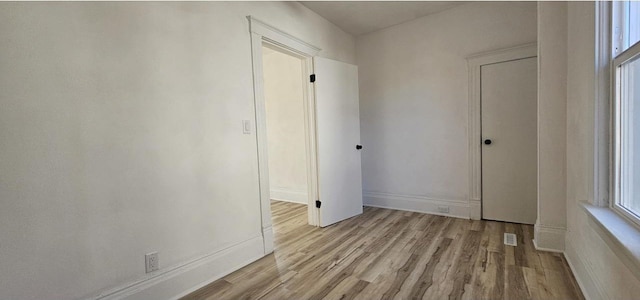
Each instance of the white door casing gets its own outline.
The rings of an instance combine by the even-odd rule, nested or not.
[[[503,62],[533,57],[537,57],[537,43],[530,43],[523,45],[474,54],[467,57],[469,80],[468,117],[469,127],[468,135],[469,187],[468,202],[469,200],[469,218],[477,220],[482,219],[482,180],[481,149],[482,145],[481,126],[481,70],[482,66]]]
[[[251,36],[251,49],[253,73],[256,134],[260,195],[261,227],[265,254],[273,252],[274,248],[271,217],[267,144],[266,115],[264,93],[262,49],[264,43],[269,44],[293,55],[299,56],[304,62],[303,68],[306,75],[313,71],[312,57],[318,54],[321,49],[305,42],[251,16],[247,16]],[[318,225],[318,211],[312,203],[317,197],[317,173],[316,158],[315,123],[315,101],[312,84],[305,75],[305,88],[304,99],[306,131],[307,164],[308,194],[309,199],[308,212],[308,221],[310,225]]]
[[[319,220],[322,227],[327,226],[362,213],[363,209],[362,193],[361,152],[366,149],[359,150],[355,147],[360,144],[359,102],[357,66],[319,57],[314,57],[314,68],[317,78],[315,84],[318,175],[319,196],[321,203]]]

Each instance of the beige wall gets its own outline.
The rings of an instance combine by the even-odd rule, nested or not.
[[[365,147],[362,157],[365,203],[390,207],[434,212],[437,205],[450,205],[452,215],[468,217],[469,178],[468,145],[468,74],[466,57],[478,53],[536,42],[536,2],[483,2],[463,5],[357,38],[357,55],[359,70],[361,124],[362,143]]]
[[[564,237],[566,226],[566,211],[565,207],[566,191],[566,122],[567,40],[567,2],[538,2],[538,154],[538,219],[535,226],[535,240],[538,247],[560,251],[564,250]]]
[[[354,39],[298,3],[267,2],[151,3],[0,3],[0,228],[0,299],[74,299],[94,296],[100,291],[145,278],[144,253],[159,251],[162,270],[258,237],[261,233],[256,136],[242,134],[242,119],[254,120],[250,37],[246,15],[252,15],[322,48],[321,56],[355,63]]]
[[[595,57],[595,2],[570,2],[568,6],[568,36],[567,127],[567,195],[566,203],[567,215],[566,256],[573,268],[575,276],[590,299],[634,299],[640,295],[640,281],[618,256],[613,252],[611,247],[596,230],[597,226],[579,205],[580,201],[592,201],[593,197],[594,113],[596,78]]]
[[[303,78],[302,59],[273,50],[267,47],[263,47],[264,97],[265,95],[269,170],[269,181],[271,193],[271,199],[276,199],[307,204],[307,186],[304,109]]]

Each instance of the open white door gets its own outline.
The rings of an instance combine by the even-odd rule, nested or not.
[[[352,65],[324,58],[314,57],[314,67],[317,78],[315,83],[316,101],[317,143],[318,177],[319,196],[321,203],[319,211],[320,226],[327,226],[362,213],[363,209],[362,190],[361,157],[359,146],[360,140],[358,81],[357,67]]]

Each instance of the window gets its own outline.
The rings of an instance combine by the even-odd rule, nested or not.
[[[614,56],[618,55],[640,40],[640,2],[630,1],[617,1],[613,3],[613,33],[612,31],[613,53]]]
[[[613,60],[615,85],[614,90],[615,98],[613,126],[614,130],[613,140],[614,184],[613,189],[615,201],[611,202],[613,209],[640,224],[640,43],[640,2],[625,2],[614,2],[613,13],[613,52],[615,56]]]

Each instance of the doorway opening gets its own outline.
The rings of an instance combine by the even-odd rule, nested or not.
[[[262,42],[262,53],[263,89],[264,95],[266,130],[266,136],[268,159],[269,194],[272,223],[275,231],[282,230],[284,224],[293,219],[297,222],[304,221],[309,224],[307,213],[311,198],[309,194],[310,178],[309,174],[310,162],[314,158],[308,148],[311,134],[308,130],[305,111],[305,88],[308,74],[305,67],[305,57],[271,44]]]
[[[280,200],[300,201],[303,205],[305,196],[300,175],[292,175],[294,169],[300,174],[300,157],[304,157],[306,176],[306,199],[307,221],[309,225],[325,227],[363,213],[362,188],[360,132],[357,66],[331,59],[318,57],[319,49],[248,15],[251,34],[251,47],[253,71],[257,151],[262,232],[265,255],[274,251],[274,238],[271,205],[271,199]],[[299,116],[293,118],[304,134],[304,156],[285,145],[277,138],[293,128],[287,125],[277,125],[271,130],[268,126],[282,121],[278,115],[290,116],[300,109],[299,102],[283,107],[268,107],[265,90],[272,90],[276,99],[286,97],[284,89],[294,85],[303,86],[293,88],[294,94],[302,94],[302,125]],[[265,79],[273,60],[285,59],[292,75],[288,85],[278,81],[277,77]],[[284,165],[274,166],[274,173],[284,170],[290,174],[274,179],[274,186],[270,184],[270,151],[274,151],[274,160],[285,161]],[[299,149],[300,131],[296,130],[295,134],[289,131],[285,140],[297,140],[295,148]],[[268,110],[275,116],[275,120],[269,121]],[[318,71],[320,79],[316,83],[314,71]],[[283,187],[295,187],[287,192]],[[263,65],[263,60],[269,61]],[[298,164],[292,164],[296,159]]]
[[[302,65],[299,72],[302,95],[304,143],[305,154],[306,186],[306,196],[307,220],[308,224],[318,226],[319,210],[312,204],[318,196],[318,183],[316,145],[316,123],[314,86],[307,78],[314,71],[313,57],[317,55],[321,49],[294,37],[251,16],[247,16],[251,37],[251,49],[253,72],[253,82],[258,166],[260,210],[262,235],[265,255],[274,251],[274,238],[271,207],[271,187],[269,175],[269,152],[266,103],[265,98],[265,77],[263,59],[264,59],[263,50],[275,55],[288,55],[292,61],[297,61]],[[304,192],[297,194],[296,199],[302,202]]]

